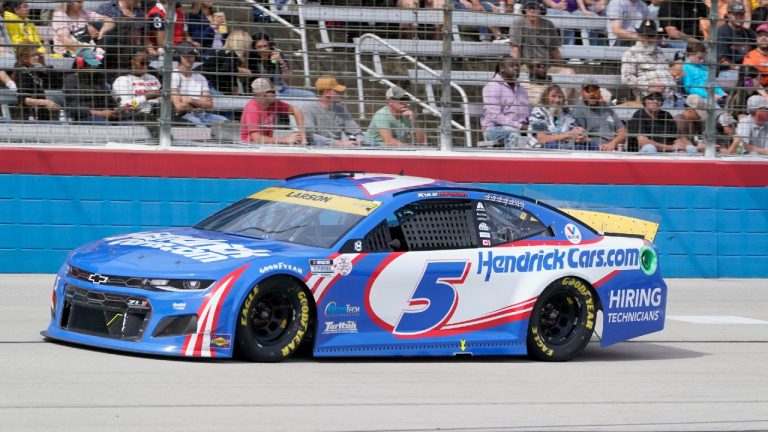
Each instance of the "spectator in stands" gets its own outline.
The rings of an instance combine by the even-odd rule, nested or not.
[[[757,27],[762,24],[768,21],[768,0],[759,0],[758,4],[753,3],[751,18],[748,22],[745,18],[744,23],[749,25],[750,30],[754,33]]]
[[[680,113],[673,117],[676,124],[676,130],[678,138],[686,138],[690,144],[686,144],[686,150],[692,153],[704,151],[704,145],[701,141],[707,116],[706,107],[706,100],[698,95],[694,94],[689,94],[686,99],[684,110]]]
[[[39,45],[38,52],[43,55],[46,54],[46,49],[37,31],[36,25],[29,18],[30,8],[27,1],[23,0],[10,0],[4,2],[3,9],[3,17],[5,26],[10,42],[14,47],[24,42],[37,44]]]
[[[658,28],[653,20],[644,20],[641,26],[636,29],[637,42],[622,55],[621,76],[622,83],[630,87],[638,98],[642,94],[653,91],[662,93],[668,106],[674,106],[673,95],[676,83],[669,70],[669,66],[663,52],[657,45],[659,37]]]
[[[660,109],[665,97],[662,93],[655,91],[649,91],[642,98],[643,109],[637,110],[629,121],[628,126],[629,137],[628,142],[628,151],[644,153],[669,152],[687,152],[687,147],[693,144],[688,138],[677,138],[677,127],[674,119],[667,111]]]
[[[581,92],[582,99],[574,106],[572,113],[577,125],[581,127],[586,131],[590,146],[597,146],[600,151],[612,151],[617,150],[625,143],[627,131],[622,121],[611,107],[601,98],[601,90],[598,83],[593,80],[583,84]]]
[[[257,78],[250,84],[255,98],[248,102],[243,111],[241,118],[241,141],[262,144],[272,144],[307,145],[303,114],[301,110],[282,101],[276,99],[276,88],[271,81],[265,78]],[[293,114],[298,130],[287,135],[279,137],[273,136],[279,114]]]
[[[723,25],[723,20],[727,14],[727,9],[729,4],[729,0],[724,0],[722,1],[718,1],[717,15],[718,19],[718,26]],[[752,0],[737,0],[743,3],[745,10],[745,18],[744,27],[749,29],[749,24],[752,19]],[[703,39],[708,39],[709,35],[709,30],[711,26],[710,20],[704,18],[700,23],[700,29]],[[707,12],[707,18],[709,15],[709,9],[711,9],[711,0],[702,0],[705,5],[709,8]]]
[[[522,8],[524,16],[515,18],[512,22],[510,29],[510,55],[515,58],[527,64],[533,61],[541,61],[553,65],[563,61],[560,53],[561,39],[558,30],[550,20],[540,17],[547,12],[543,5],[536,0],[526,0]],[[558,73],[573,74],[574,70],[567,68],[558,68]]]
[[[211,93],[215,96],[219,94],[229,94],[236,95],[240,94],[238,80],[242,78],[246,80],[251,74],[248,64],[248,55],[252,42],[250,34],[243,30],[233,29],[228,35],[223,47],[212,52],[203,62],[201,70],[209,83]]]
[[[545,61],[534,61],[528,66],[529,74],[529,80],[521,82],[522,87],[524,88],[528,96],[528,100],[535,104],[542,100],[542,95],[545,89],[551,85],[552,85],[552,79],[548,73],[548,67]]]
[[[426,136],[422,130],[415,128],[415,116],[410,104],[411,98],[401,87],[395,87],[387,90],[386,94],[387,104],[376,112],[370,122],[362,144],[366,146],[385,147],[399,147],[426,144]]]
[[[51,89],[51,79],[47,68],[41,63],[38,44],[26,43],[19,44],[16,51],[15,78],[18,88],[19,103],[22,107],[22,119],[30,121],[58,119],[61,106],[46,98],[45,91]]]
[[[747,102],[747,110],[749,114],[740,119],[737,126],[735,135],[729,147],[722,150],[723,153],[736,154],[753,154],[768,155],[768,99],[761,95],[752,95]]]
[[[214,50],[222,48],[227,37],[228,29],[226,23],[226,17],[224,12],[214,10],[214,1],[192,2],[189,12],[186,17],[189,34],[195,41],[199,43],[205,58],[210,50]]]
[[[543,5],[549,9],[549,13],[553,16],[563,16],[576,18],[580,16],[593,16],[597,14],[589,10],[587,5],[584,0],[543,0]],[[560,29],[562,36],[562,43],[565,45],[575,45],[575,41],[576,29]]]
[[[768,22],[759,26],[758,27],[756,33],[756,48],[748,52],[743,61],[743,65],[752,66],[759,72],[758,91],[766,97],[768,94],[765,89],[768,88]]]
[[[53,51],[56,55],[71,57],[81,48],[93,48],[97,45],[102,45],[102,38],[116,26],[112,18],[90,11],[84,10],[83,1],[69,1],[63,2],[62,6],[54,12],[51,25],[53,33]]]
[[[139,122],[147,126],[151,135],[156,138],[159,134],[157,122],[161,93],[161,83],[155,76],[148,73],[148,53],[142,48],[135,48],[130,62],[131,73],[118,77],[112,85],[112,95],[116,99],[118,107],[123,113],[122,119],[135,122]]]
[[[578,126],[569,108],[565,106],[565,97],[562,89],[557,84],[552,84],[544,90],[538,105],[532,109],[529,119],[528,146],[534,148],[577,150],[596,150],[598,146],[590,145],[585,128]]]
[[[721,152],[730,147],[738,122],[736,118],[728,112],[724,112],[717,115],[716,134],[716,145]]]
[[[143,32],[144,26],[143,20],[144,14],[139,7],[140,0],[112,0],[100,5],[96,10],[98,14],[112,18],[116,25],[115,29],[105,34],[103,46],[105,50],[104,68],[108,70],[125,69],[129,67],[134,47],[144,46]]]
[[[757,93],[766,96],[767,92],[762,87],[759,82],[759,72],[753,66],[745,65],[740,65],[738,77],[736,84],[730,92],[725,105],[726,110],[738,119],[747,114],[747,101],[753,94]]]
[[[415,28],[414,24],[408,23],[402,23],[399,25],[400,31],[400,38],[405,39],[413,39],[415,36]],[[396,7],[407,9],[415,9],[419,7],[419,0],[397,0]]]
[[[271,36],[265,33],[258,32],[251,35],[254,45],[255,54],[249,58],[249,69],[255,76],[270,79],[278,89],[278,95],[282,98],[307,98],[314,99],[315,95],[313,92],[301,89],[293,88],[288,86],[288,81],[292,75],[292,71],[287,58],[277,47]]]
[[[670,64],[669,71],[670,75],[672,76],[675,82],[675,86],[672,92],[673,102],[671,106],[678,108],[684,106],[685,95],[683,89],[682,80],[685,75],[684,68],[684,60],[675,60]]]
[[[681,79],[681,81],[687,94],[697,95],[704,99],[707,99],[708,66],[704,63],[706,59],[707,49],[703,43],[698,41],[690,41],[687,46],[686,51],[686,61],[683,68],[684,74]],[[718,105],[724,103],[724,98],[727,96],[725,91],[714,82],[714,91],[715,101]]]
[[[528,119],[530,115],[531,109],[527,92],[518,81],[520,69],[520,63],[516,58],[509,56],[501,59],[496,67],[494,76],[483,88],[482,92],[483,98],[483,112],[481,120],[481,125],[485,139],[502,145],[508,149],[518,147],[518,143],[521,132],[527,129]]]
[[[10,91],[15,93],[18,89],[16,84],[14,80],[4,71],[0,69],[0,83],[1,83]]]
[[[744,27],[745,19],[745,9],[743,3],[739,0],[732,0],[728,6],[728,12],[726,16],[726,25],[719,27],[717,37],[717,57],[722,69],[729,70],[735,65],[741,64],[744,58],[749,51],[756,37],[752,30]],[[733,67],[732,72],[737,73],[737,68]]]
[[[75,122],[102,122],[118,120],[120,115],[119,111],[115,109],[114,102],[110,95],[110,91],[102,69],[102,57],[91,49],[82,48],[75,54],[74,72],[67,75],[64,80],[63,89],[66,103],[65,107],[68,117]]]
[[[175,49],[179,56],[178,72],[173,72],[171,86],[171,96],[175,115],[200,127],[205,127],[209,124],[228,122],[226,117],[208,112],[213,108],[213,102],[206,78],[199,73],[193,72],[194,63],[199,55],[195,47],[190,41],[183,41],[177,45]]]
[[[658,15],[660,26],[669,39],[666,43],[669,47],[679,49],[685,49],[686,43],[697,41],[701,35],[699,21],[708,18],[709,8],[702,0],[664,0],[660,7]]]
[[[303,111],[305,126],[310,144],[321,146],[348,147],[357,147],[363,138],[360,127],[346,107],[340,100],[347,87],[342,85],[332,76],[320,76],[314,84],[318,94],[318,100],[307,105]]]
[[[163,46],[165,43],[165,22],[167,15],[167,10],[170,2],[166,0],[156,1],[154,6],[147,12],[148,27],[146,32],[147,36],[147,50],[152,57],[160,56],[163,52]],[[188,32],[184,13],[179,2],[175,2],[175,19],[173,31],[173,44],[177,45],[184,41],[191,42],[196,48],[200,44],[192,38]]]
[[[607,20],[607,28],[609,43],[613,46],[630,46],[639,39],[639,37],[636,30],[648,16],[648,12],[647,5],[641,0],[611,0],[608,4],[606,11]]]

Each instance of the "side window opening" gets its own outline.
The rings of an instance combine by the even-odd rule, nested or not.
[[[511,242],[536,235],[549,232],[546,226],[530,213],[520,208],[500,203],[483,201],[491,227],[491,239],[494,245],[502,244]]]

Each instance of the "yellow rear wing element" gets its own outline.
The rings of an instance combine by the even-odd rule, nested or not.
[[[653,242],[660,224],[640,219],[608,213],[573,209],[562,209],[560,210],[578,219],[592,228],[602,233],[612,233],[623,234],[642,235],[648,241]]]
[[[360,199],[332,194],[310,191],[277,187],[270,187],[250,196],[249,198],[290,203],[312,207],[331,210],[363,216],[367,216],[380,206],[381,202],[377,201]]]

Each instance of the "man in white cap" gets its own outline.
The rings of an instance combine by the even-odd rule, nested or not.
[[[341,84],[332,76],[320,76],[315,83],[318,96],[318,100],[305,105],[303,111],[304,115],[305,127],[310,144],[320,146],[353,147],[358,146],[358,138],[362,140],[362,132],[359,126],[344,104],[340,101],[347,87]]]
[[[674,119],[679,139],[687,139],[686,149],[689,153],[704,152],[704,144],[698,144],[704,132],[704,127],[707,116],[705,99],[698,95],[694,94],[689,94],[685,100],[685,109],[674,117]]]
[[[304,126],[304,117],[302,111],[298,108],[276,99],[276,88],[268,78],[256,78],[251,85],[254,98],[247,103],[241,116],[241,141],[262,144],[273,144],[306,145],[307,141]],[[285,136],[274,137],[278,114],[293,114],[298,130]]]
[[[753,95],[747,101],[747,110],[749,115],[742,118],[737,125],[736,132],[729,148],[721,152],[732,154],[741,154],[745,153],[752,154],[768,155],[768,113],[768,99],[760,95]]]
[[[387,104],[376,112],[371,120],[362,145],[381,147],[400,147],[418,144],[426,144],[425,133],[419,129],[414,129],[414,114],[411,108],[409,95],[400,87],[394,87],[387,90],[386,94]]]

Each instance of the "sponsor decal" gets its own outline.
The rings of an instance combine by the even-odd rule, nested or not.
[[[578,227],[570,223],[565,226],[564,231],[566,237],[571,243],[575,244],[579,244],[582,240],[582,236],[580,231]]]
[[[270,187],[252,195],[248,198],[291,203],[306,206],[326,209],[363,216],[367,216],[381,205],[380,201],[366,200],[332,194],[278,187]]]
[[[333,260],[329,259],[310,259],[310,272],[315,275],[324,276],[329,276],[334,274]]]
[[[482,231],[486,231],[486,232],[490,231],[490,228],[488,224],[484,223],[480,223],[478,227],[479,230]]]
[[[184,302],[173,302],[172,304],[172,308],[177,311],[184,311],[186,308],[187,304]]]
[[[160,232],[156,233],[137,233],[105,238],[108,245],[119,245],[143,247],[156,249],[182,256],[205,263],[214,262],[234,258],[266,257],[270,256],[268,250],[256,249],[250,249],[242,245],[220,240],[205,239],[189,236],[172,234],[167,232]]]
[[[356,321],[349,320],[340,322],[328,321],[324,322],[325,326],[323,334],[333,334],[354,333],[358,333]]]
[[[466,192],[456,192],[442,191],[440,192],[430,192],[418,193],[417,196],[419,198],[426,198],[447,197],[466,198],[469,194]]]
[[[330,316],[350,316],[359,315],[360,310],[360,306],[353,305],[349,304],[341,305],[337,305],[337,303],[332,301],[325,306],[325,315]]]
[[[273,271],[282,270],[287,270],[292,271],[299,274],[303,274],[303,269],[294,265],[288,264],[281,262],[273,264],[271,264],[260,268],[259,271],[262,274]]]
[[[210,348],[219,348],[226,349],[230,348],[231,344],[231,335],[227,334],[221,335],[217,335],[213,334],[211,335]]]
[[[658,321],[661,315],[661,308],[663,301],[663,290],[659,287],[654,288],[646,288],[611,290],[609,293],[609,299],[607,311],[620,310],[617,312],[606,312],[606,322],[613,323],[642,322],[645,321]]]
[[[488,194],[484,195],[484,200],[489,201],[510,205],[521,208],[524,208],[525,204],[523,201],[514,198],[503,196]]]
[[[515,255],[498,255],[494,256],[493,251],[478,252],[478,259],[477,274],[485,273],[485,281],[489,281],[492,274],[499,273],[519,273],[537,271],[610,267],[621,267],[627,269],[639,269],[639,249],[634,248],[620,249],[581,249],[573,247],[568,249],[555,249],[547,251],[541,250],[537,252],[527,252]]]
[[[484,238],[488,238],[488,240],[491,236],[491,234],[487,232],[479,232],[479,237]]]
[[[485,209],[484,205],[480,202],[478,202],[476,208],[476,209],[479,213],[480,211],[484,212],[485,210]]]
[[[482,239],[482,245],[485,246],[490,246],[492,245],[491,240],[487,239]]]
[[[361,252],[363,248],[363,245],[361,240],[356,240],[354,243],[353,247],[356,252]]]
[[[334,272],[339,274],[343,276],[350,274],[353,268],[352,262],[350,258],[345,256],[341,256],[333,260],[334,264],[333,265]]]

